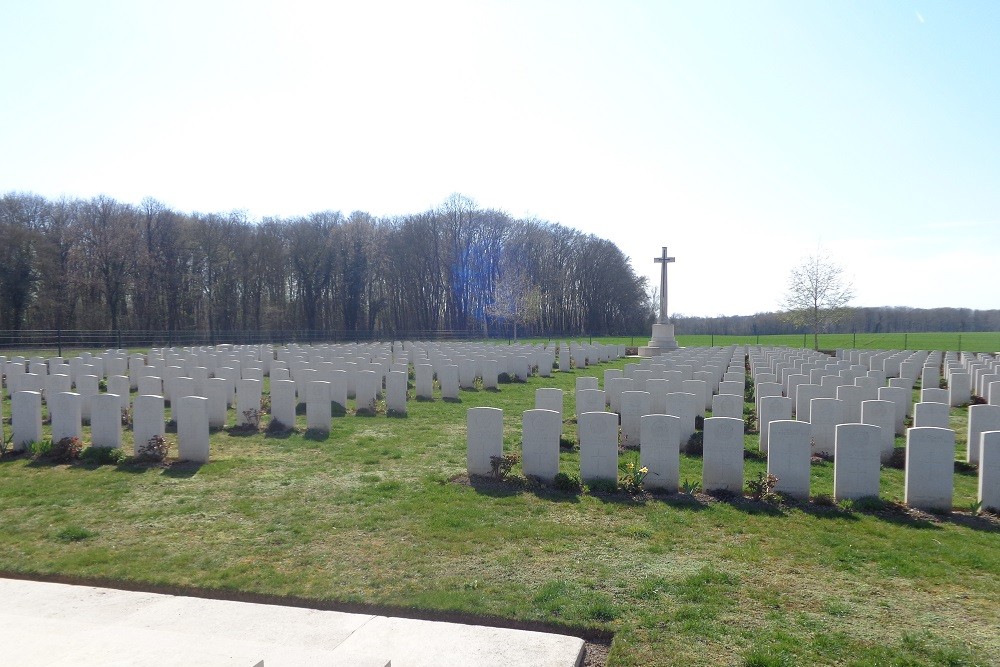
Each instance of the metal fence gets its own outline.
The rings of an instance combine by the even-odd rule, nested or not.
[[[480,330],[441,330],[380,331],[376,332],[335,330],[242,330],[230,331],[94,330],[42,330],[0,331],[0,349],[33,350],[57,350],[61,356],[63,349],[120,349],[230,344],[237,345],[352,342],[402,340],[466,341],[471,340],[510,340],[504,331],[487,336]],[[588,338],[587,334],[564,334],[566,338]]]

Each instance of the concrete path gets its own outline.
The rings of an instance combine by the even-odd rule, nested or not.
[[[580,638],[546,633],[219,600],[0,578],[0,664],[7,666],[100,667],[174,666],[265,667],[303,666],[372,667],[506,667],[512,665],[528,667],[576,667],[583,662],[584,642]]]

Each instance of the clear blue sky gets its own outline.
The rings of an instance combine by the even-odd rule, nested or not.
[[[516,216],[534,216],[609,238],[631,256],[636,271],[659,282],[653,258],[665,244],[678,261],[671,266],[670,311],[695,315],[748,314],[777,308],[790,269],[820,244],[841,264],[856,286],[855,305],[1000,308],[1000,1],[952,2],[670,1],[248,2],[0,0],[0,192],[23,189],[49,197],[107,194],[134,204],[149,195],[183,212],[245,210],[253,217],[290,216],[328,209],[387,215],[424,211],[457,192]]]

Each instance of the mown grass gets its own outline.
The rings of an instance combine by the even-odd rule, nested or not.
[[[699,495],[645,496],[559,492],[527,484],[464,484],[466,408],[489,405],[505,408],[505,450],[520,451],[520,411],[532,407],[534,388],[555,385],[567,390],[564,415],[571,416],[574,378],[624,364],[619,362],[489,391],[462,391],[460,402],[411,401],[407,418],[341,416],[334,418],[329,438],[214,433],[211,462],[205,465],[121,466],[49,465],[9,456],[0,462],[0,568],[24,573],[63,574],[439,610],[614,630],[609,665],[988,665],[1000,654],[1000,536],[993,521],[963,513],[939,517],[917,516],[895,509],[903,494],[903,471],[886,468],[881,475],[885,506],[873,509],[796,503],[774,506],[739,498],[722,501]],[[975,501],[975,474],[955,474],[955,506],[960,510]],[[832,463],[813,466],[813,494],[832,493]],[[748,479],[764,469],[755,435],[746,438]],[[682,479],[700,480],[701,458],[682,456]],[[579,474],[579,453],[566,449],[561,455],[562,471]],[[575,439],[575,424],[567,419],[564,437]],[[955,411],[954,423],[963,428],[964,411]]]

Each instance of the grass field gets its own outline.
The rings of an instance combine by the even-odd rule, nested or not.
[[[941,332],[862,334],[820,334],[819,345],[821,350],[852,349],[897,349],[981,352],[1000,352],[1000,332],[969,332],[963,333]],[[679,345],[686,347],[740,345],[757,345],[777,347],[812,348],[813,342],[812,335],[795,335],[728,336],[724,335],[680,335],[676,337]],[[601,342],[637,346],[646,345],[649,333],[633,336],[593,339]]]
[[[564,414],[572,415],[574,377],[624,365],[624,360],[525,384],[504,384],[499,392],[462,391],[460,402],[410,402],[406,418],[344,416],[335,418],[329,439],[317,440],[300,433],[277,437],[216,432],[212,439],[212,461],[206,465],[120,466],[51,465],[9,455],[0,461],[0,568],[10,572],[66,575],[302,597],[317,600],[391,605],[613,631],[608,665],[991,665],[1000,653],[1000,535],[996,519],[969,513],[976,493],[976,473],[962,470],[955,474],[955,514],[929,517],[901,511],[902,470],[882,471],[882,503],[873,505],[793,503],[775,506],[742,498],[722,500],[702,495],[636,496],[584,492],[563,493],[524,482],[470,484],[465,477],[465,409],[486,404],[505,409],[505,450],[520,451],[520,412],[533,406],[534,388],[555,385],[568,391]],[[832,494],[832,463],[813,465],[812,492]],[[755,434],[746,437],[748,479],[764,469]],[[680,479],[700,480],[701,458],[684,455]],[[565,450],[560,468],[571,475],[579,472],[579,453]],[[964,446],[965,409],[951,418]],[[563,427],[566,438],[576,437],[572,420]],[[636,460],[636,452],[625,453],[620,464]]]

